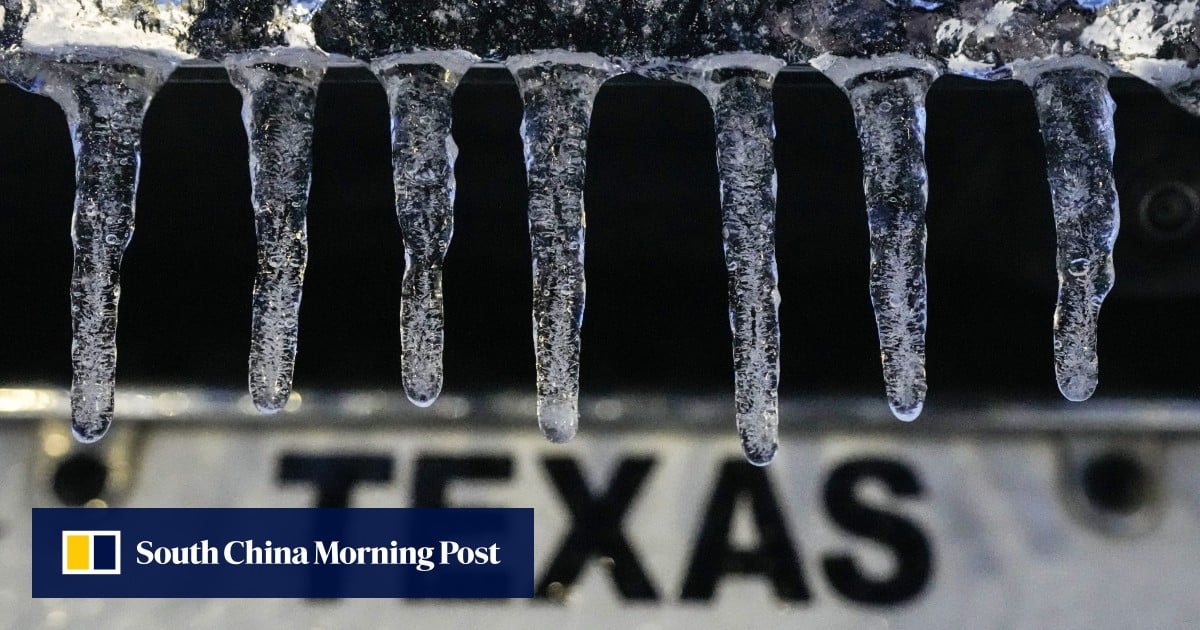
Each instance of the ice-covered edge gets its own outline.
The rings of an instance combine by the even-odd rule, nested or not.
[[[1055,56],[1015,61],[1010,64],[1013,79],[1032,85],[1039,75],[1049,71],[1068,69],[1091,69],[1106,75],[1110,75],[1114,69],[1108,64],[1089,55],[1074,55],[1072,56]]]
[[[752,69],[761,71],[767,74],[774,75],[787,65],[786,61],[774,56],[750,52],[737,52],[733,53],[719,53],[707,55],[690,61],[687,65],[690,69],[701,73],[730,68]]]
[[[1186,61],[1179,59],[1166,60],[1158,59],[1135,59],[1118,64],[1119,69],[1129,73],[1157,87],[1165,89],[1195,80],[1200,79],[1200,67],[1189,67]]]
[[[669,74],[670,78],[692,85],[701,91],[710,102],[715,105],[721,89],[721,85],[707,79],[711,74],[717,71],[729,69],[738,69],[759,71],[773,78],[787,65],[786,61],[773,56],[747,52],[708,55],[674,67],[675,71]]]
[[[261,63],[269,63],[298,68],[307,74],[323,71],[329,64],[330,56],[323,51],[315,48],[311,49],[287,47],[266,47],[248,51],[228,54],[224,58],[226,64],[250,65]]]
[[[377,74],[386,68],[396,65],[436,65],[460,76],[464,74],[474,65],[481,60],[477,55],[463,50],[417,50],[410,52],[395,53],[372,59],[369,66],[373,72]]]
[[[869,57],[845,57],[826,53],[810,60],[810,64],[840,87],[845,87],[848,82],[866,73],[892,70],[915,69],[925,72],[935,79],[943,72],[941,66],[930,60],[905,53],[892,53]]]
[[[513,55],[506,58],[503,63],[514,74],[520,70],[542,64],[569,65],[591,68],[604,71],[615,75],[626,71],[625,65],[595,53],[583,52],[575,52],[559,49],[534,51],[527,54]]]

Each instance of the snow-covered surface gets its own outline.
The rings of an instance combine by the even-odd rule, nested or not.
[[[53,54],[68,52],[74,47],[101,47],[138,50],[182,58],[190,57],[180,45],[195,17],[181,2],[168,0],[160,2],[145,0],[136,3],[148,16],[142,20],[133,20],[126,3],[109,0],[93,2],[77,0],[37,0],[23,34],[21,50]]]

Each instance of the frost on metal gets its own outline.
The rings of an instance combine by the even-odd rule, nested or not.
[[[1088,398],[1098,383],[1096,353],[1100,304],[1113,282],[1112,248],[1120,218],[1112,178],[1112,107],[1104,82],[1113,69],[1141,77],[1193,114],[1200,111],[1200,0],[708,0],[408,0],[123,0],[0,0],[0,69],[18,86],[59,99],[81,140],[77,229],[77,279],[89,288],[76,300],[76,417],[85,438],[99,436],[110,414],[119,253],[132,228],[132,190],[140,116],[160,81],[180,62],[222,63],[245,95],[261,253],[255,295],[250,386],[261,409],[276,410],[286,402],[296,347],[297,313],[305,258],[304,226],[313,102],[322,67],[330,60],[366,62],[384,85],[390,100],[397,215],[406,249],[401,315],[404,388],[414,404],[430,405],[442,390],[442,262],[452,237],[455,145],[450,137],[450,97],[470,65],[479,59],[505,62],[518,82],[526,109],[523,127],[529,183],[539,421],[547,437],[568,440],[576,431],[581,374],[580,336],[585,300],[583,184],[592,100],[606,79],[626,71],[693,84],[702,90],[714,108],[735,364],[736,417],[748,456],[757,463],[768,462],[776,447],[779,344],[774,248],[773,113],[769,97],[774,75],[785,63],[811,63],[845,91],[858,125],[872,256],[869,292],[876,311],[885,389],[894,415],[907,421],[916,418],[925,401],[925,239],[924,94],[940,74],[1024,80],[1033,90],[1045,145],[1058,237],[1060,290],[1050,349],[1065,398]],[[122,228],[98,241],[86,225],[91,207],[104,214],[96,229]],[[88,165],[119,170],[121,177],[97,183]]]

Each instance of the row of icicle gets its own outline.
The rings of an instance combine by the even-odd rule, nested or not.
[[[72,420],[75,437],[87,443],[102,438],[112,419],[119,265],[132,233],[141,120],[151,98],[175,66],[158,58],[78,63],[26,55],[14,63],[40,79],[25,87],[54,98],[66,111],[75,143],[77,186],[74,221]],[[538,420],[544,434],[555,443],[568,440],[577,432],[581,328],[584,307],[584,178],[587,134],[594,97],[604,82],[624,69],[590,53],[547,52],[507,59],[526,108],[521,128],[528,176]],[[770,462],[778,446],[779,300],[774,253],[775,203],[772,86],[783,61],[745,53],[707,57],[673,70],[671,76],[700,88],[714,109],[735,370],[736,418],[746,456],[756,465]],[[899,58],[815,63],[844,89],[853,108],[861,144],[870,239],[870,296],[875,308],[888,401],[895,416],[906,421],[918,417],[925,397],[924,337],[926,328],[924,97],[939,71],[929,63]],[[225,66],[244,99],[243,118],[248,137],[257,241],[249,381],[254,404],[264,412],[279,411],[288,401],[296,355],[299,305],[307,254],[305,225],[315,101],[327,58],[316,52],[277,57],[266,51],[228,57]],[[1106,88],[1107,68],[1085,58],[1016,74],[1032,86],[1045,144],[1058,238],[1059,297],[1054,319],[1054,356],[1060,391],[1072,401],[1089,398],[1097,384],[1096,325],[1101,303],[1113,281],[1111,250],[1119,221],[1112,174],[1113,106]],[[396,211],[406,248],[401,307],[403,387],[418,406],[431,405],[442,390],[442,267],[453,229],[455,145],[451,137],[451,96],[476,57],[466,52],[416,52],[375,59],[370,67],[386,89],[390,110]]]

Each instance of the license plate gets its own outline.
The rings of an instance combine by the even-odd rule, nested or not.
[[[915,425],[896,424],[876,401],[839,400],[786,402],[779,455],[768,468],[750,466],[726,425],[733,413],[720,399],[615,397],[584,402],[580,435],[567,445],[549,444],[537,432],[531,400],[515,396],[446,397],[428,411],[409,408],[399,393],[297,394],[290,411],[273,418],[258,418],[242,397],[195,391],[132,392],[118,398],[119,423],[98,445],[79,446],[70,439],[62,393],[41,390],[0,390],[0,626],[84,628],[211,627],[370,628],[402,622],[411,627],[728,628],[1183,628],[1200,624],[1200,412],[1190,404],[1138,403],[933,409]],[[155,507],[455,506],[534,507],[537,598],[528,601],[274,600],[30,600],[30,508],[67,504]]]

